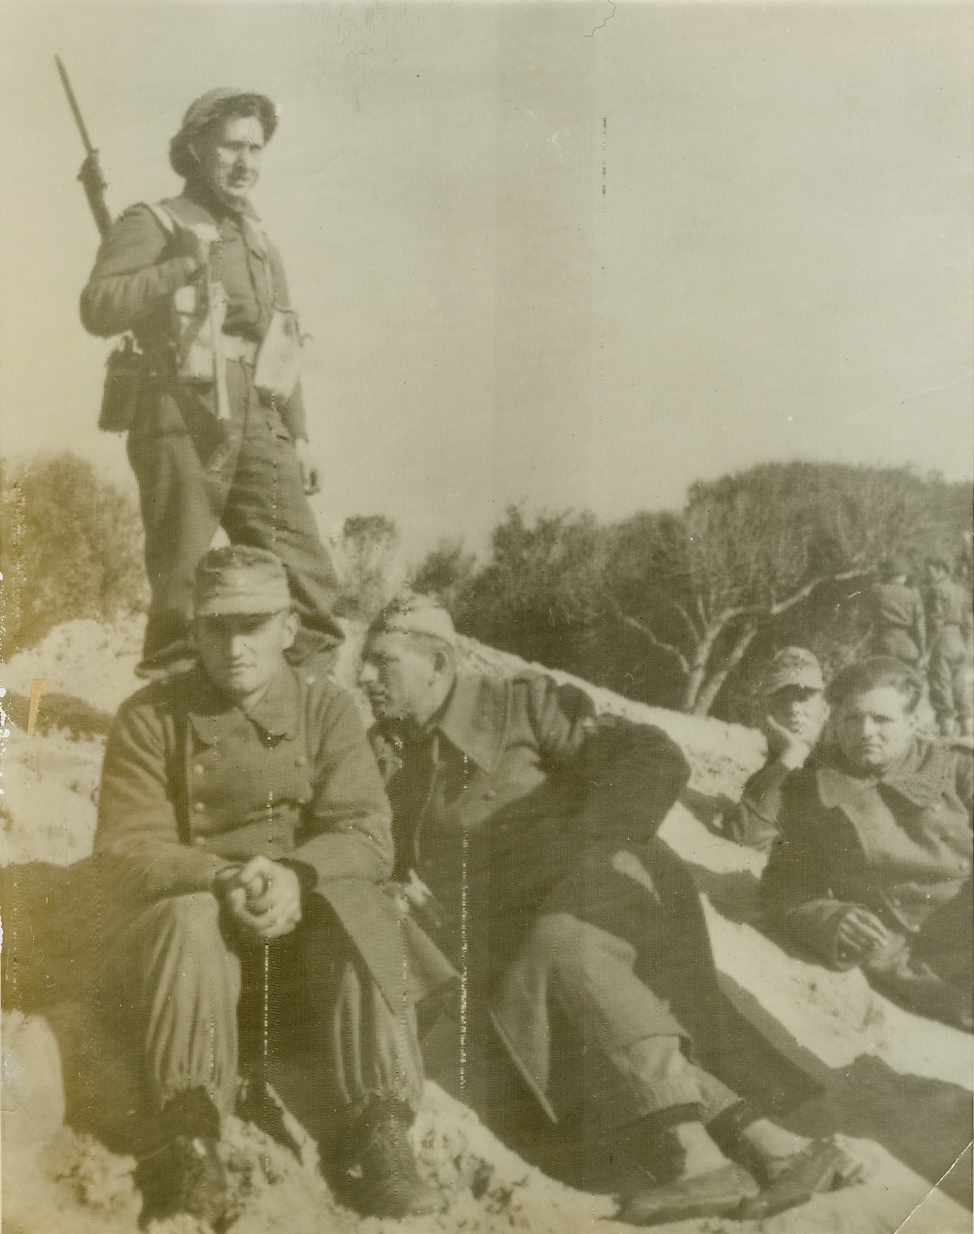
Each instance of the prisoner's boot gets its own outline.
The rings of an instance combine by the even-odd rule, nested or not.
[[[624,1198],[616,1220],[636,1226],[651,1226],[708,1217],[724,1217],[736,1212],[742,1204],[758,1195],[759,1188],[753,1177],[743,1167],[725,1158],[713,1143],[709,1144],[710,1152],[701,1159],[697,1148],[696,1169],[688,1174],[691,1161],[677,1129],[666,1128],[653,1135],[643,1135],[640,1153],[657,1185],[644,1187]],[[706,1144],[704,1127],[694,1124],[697,1139]]]
[[[408,1136],[411,1114],[402,1102],[374,1100],[352,1128],[343,1152],[342,1189],[349,1203],[364,1215],[396,1218],[433,1213],[442,1207],[439,1194],[420,1179]]]
[[[162,1220],[184,1212],[219,1229],[227,1213],[227,1182],[223,1166],[217,1154],[220,1131],[219,1114],[205,1090],[198,1088],[178,1094],[164,1108],[152,1136],[152,1144],[140,1156],[133,1177],[144,1197],[139,1225],[144,1229],[151,1220]]]

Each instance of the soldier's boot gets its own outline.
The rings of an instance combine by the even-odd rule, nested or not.
[[[344,1147],[341,1183],[342,1197],[364,1216],[399,1218],[433,1213],[443,1207],[439,1193],[421,1181],[408,1136],[408,1130],[412,1117],[407,1107],[401,1102],[374,1100],[362,1116],[352,1126]]]
[[[189,1214],[219,1230],[224,1222],[227,1208],[227,1182],[223,1165],[217,1153],[220,1131],[219,1114],[205,1090],[198,1088],[178,1094],[164,1108],[152,1136],[152,1146],[140,1153],[134,1176],[135,1182],[144,1196],[139,1222],[143,1230],[151,1220],[163,1220],[181,1213]]]

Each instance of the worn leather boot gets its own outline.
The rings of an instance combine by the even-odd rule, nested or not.
[[[133,1178],[144,1196],[139,1224],[144,1229],[150,1221],[187,1213],[219,1230],[227,1213],[227,1182],[223,1166],[217,1154],[220,1131],[219,1114],[205,1090],[197,1088],[177,1095],[164,1108],[152,1138],[154,1145],[140,1154]]]
[[[343,1188],[351,1205],[364,1215],[396,1218],[433,1213],[442,1207],[439,1194],[420,1179],[408,1135],[408,1128],[412,1120],[411,1112],[402,1102],[374,1101],[352,1127],[344,1149]]]

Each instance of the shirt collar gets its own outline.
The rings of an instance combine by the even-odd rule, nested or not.
[[[485,675],[461,675],[456,676],[451,691],[439,713],[432,722],[432,731],[439,731],[460,753],[468,756],[483,770],[491,774],[496,768],[503,752],[508,720],[509,692],[504,681],[491,679]]]
[[[272,681],[258,703],[247,713],[239,708],[216,688],[200,667],[193,671],[189,685],[188,714],[190,723],[202,741],[213,745],[225,728],[227,718],[233,713],[246,719],[270,737],[293,739],[297,734],[301,703],[301,690],[297,675],[286,665]]]

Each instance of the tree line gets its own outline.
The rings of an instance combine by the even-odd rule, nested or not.
[[[779,646],[792,642],[811,647],[833,670],[859,653],[868,637],[863,597],[884,554],[904,555],[918,578],[925,556],[942,555],[969,581],[972,532],[972,486],[901,468],[877,468],[795,462],[758,465],[744,472],[691,486],[682,511],[642,512],[603,526],[590,512],[543,513],[532,521],[516,506],[494,531],[487,560],[481,564],[457,541],[442,543],[415,572],[415,587],[441,593],[461,632],[531,660],[570,671],[628,696],[698,714],[745,718],[747,697],[763,665]]]
[[[694,713],[746,720],[753,687],[773,651],[791,642],[809,646],[832,671],[861,652],[869,636],[863,600],[880,558],[892,552],[907,558],[917,578],[926,555],[944,556],[960,578],[970,581],[974,487],[912,470],[795,462],[766,464],[690,488],[682,510],[640,512],[618,522],[602,523],[590,512],[564,511],[530,517],[514,505],[495,529],[483,561],[457,540],[442,541],[411,573],[414,588],[440,594],[460,632],[549,667],[561,668],[635,699]],[[63,454],[2,468],[0,567],[4,579],[3,654],[36,643],[54,625],[79,616],[111,621],[121,612],[145,608],[148,593],[142,563],[142,528],[136,502],[75,455]],[[407,577],[399,532],[392,518],[375,514],[348,517],[329,542],[343,586],[336,609],[349,618],[368,621]]]

